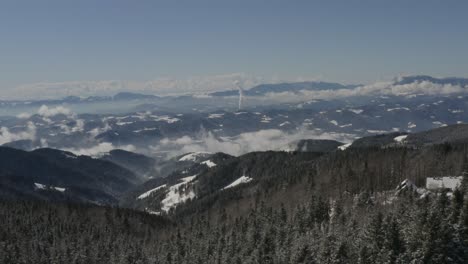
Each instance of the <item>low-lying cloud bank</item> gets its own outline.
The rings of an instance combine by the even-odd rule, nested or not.
[[[227,90],[236,88],[234,81],[241,82],[244,87],[252,87],[259,84],[281,82],[276,78],[267,78],[241,73],[232,73],[228,74],[203,76],[194,76],[186,78],[179,78],[163,77],[148,81],[105,80],[99,81],[84,81],[54,82],[25,84],[8,90],[3,90],[3,96],[10,99],[53,99],[62,98],[70,95],[87,97],[88,96],[109,96],[121,92],[134,92],[159,95],[187,94],[206,93],[217,91]]]
[[[12,132],[6,127],[1,127],[0,130],[0,145],[11,142],[21,140],[32,140],[32,141],[36,139],[36,127],[33,122],[28,122],[26,127],[24,131],[16,132]]]
[[[400,85],[393,82],[380,82],[369,85],[361,86],[351,89],[323,90],[318,90],[314,91],[308,90],[303,90],[297,93],[291,92],[273,93],[269,93],[260,100],[282,102],[300,102],[309,100],[320,99],[326,100],[335,99],[339,99],[362,96],[375,96],[382,95],[405,96],[414,94],[435,95],[445,95],[461,93],[468,93],[468,87],[463,87],[459,85],[433,83],[428,81],[423,81]]]
[[[34,114],[36,114],[43,118],[47,119],[61,114],[73,119],[76,117],[76,114],[72,112],[69,108],[62,106],[56,106],[50,107],[46,105],[42,105],[37,111],[36,113],[28,113],[24,112],[17,115],[17,118],[22,119],[28,119]]]
[[[137,150],[136,149],[135,146],[131,145],[116,146],[111,143],[107,142],[102,142],[104,143],[98,143],[97,145],[87,148],[64,148],[63,150],[71,152],[75,154],[76,155],[83,155],[95,157],[98,157],[115,149],[120,149],[133,152]]]
[[[275,129],[270,129],[253,132],[243,133],[235,137],[225,138],[219,138],[215,136],[210,132],[201,132],[198,136],[194,137],[185,136],[175,139],[163,139],[156,145],[151,147],[152,152],[168,152],[170,157],[190,152],[222,152],[236,156],[255,151],[280,150],[292,150],[295,148],[290,144],[302,139],[330,139],[345,142],[349,142],[354,139],[354,135],[349,134],[331,133],[323,133],[311,130],[302,129],[292,133],[285,132]]]
[[[149,81],[135,81],[115,80],[38,83],[21,85],[12,89],[4,89],[2,96],[11,99],[56,99],[72,95],[85,97],[90,96],[109,96],[121,92],[133,92],[160,95],[172,95],[191,94],[202,97],[211,92],[231,90],[238,90],[237,83],[241,83],[242,88],[246,90],[260,84],[271,84],[287,82],[312,81],[316,78],[301,78],[285,80],[274,77],[269,78],[241,73],[228,74],[205,76],[196,76],[185,78],[159,78]],[[272,93],[265,96],[265,100],[296,101],[302,99],[334,99],[352,96],[370,96],[378,94],[386,95],[429,94],[446,94],[468,92],[468,88],[457,85],[447,84],[440,84],[425,80],[415,82],[407,84],[399,84],[397,80],[386,82],[378,82],[351,89],[304,91],[297,93]]]

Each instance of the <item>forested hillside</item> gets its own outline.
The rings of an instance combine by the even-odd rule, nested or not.
[[[276,207],[269,206],[262,200],[252,205],[247,214],[234,217],[223,210],[213,213],[201,213],[172,221],[162,217],[121,209],[72,205],[50,204],[39,202],[0,202],[0,262],[5,263],[465,263],[468,259],[468,206],[466,183],[465,188],[454,192],[449,198],[445,192],[420,199],[413,191],[402,191],[389,204],[376,203],[368,192],[364,192],[357,196],[345,195],[338,199],[313,195],[290,210],[281,205]],[[208,221],[214,216],[216,220]]]
[[[28,188],[25,192],[36,196],[10,196],[0,201],[0,262],[6,263],[279,263],[468,263],[468,145],[462,142],[414,145],[395,141],[392,134],[390,143],[381,144],[381,136],[362,140],[363,145],[326,152],[295,151],[291,152],[277,151],[255,152],[235,157],[224,154],[190,153],[172,159],[168,164],[177,169],[168,176],[151,179],[142,185],[135,185],[120,197],[120,208],[91,205],[79,200],[66,200],[49,195],[66,195],[68,191],[55,187],[60,180],[67,180],[71,190],[75,174],[101,184],[107,180],[117,181],[121,179],[139,180],[135,174],[111,162],[49,149],[28,152],[3,148],[3,179],[25,177]],[[455,176],[464,175],[462,184],[456,189],[429,190],[424,188],[426,177]],[[21,159],[39,168],[42,161],[46,166],[41,171],[14,166]],[[44,187],[35,183],[36,179],[55,180],[52,185]],[[44,192],[49,193],[47,202],[35,199]],[[7,174],[9,168],[14,168],[15,174]],[[68,173],[65,178],[60,178],[60,172]],[[47,177],[47,168],[53,177]]]

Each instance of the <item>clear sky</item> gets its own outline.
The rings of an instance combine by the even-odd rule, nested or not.
[[[388,79],[399,74],[421,74],[468,77],[468,1],[430,0],[355,1],[351,0],[333,1],[285,1],[236,0],[198,1],[78,0],[74,1],[64,0],[51,1],[45,0],[0,0],[0,89],[28,83],[103,80],[150,80],[162,76],[180,77],[234,73],[240,72],[261,76],[276,76],[287,79],[302,76],[351,83],[366,83],[381,79]]]

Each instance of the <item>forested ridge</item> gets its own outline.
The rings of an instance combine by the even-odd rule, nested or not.
[[[395,189],[403,179],[409,179],[421,186],[427,176],[460,175],[468,170],[467,147],[462,144],[443,144],[421,148],[407,148],[403,147],[352,149],[327,154],[270,152],[252,153],[228,161],[204,173],[198,178],[197,193],[203,196],[183,204],[166,214],[160,216],[129,209],[80,204],[43,202],[31,200],[4,200],[0,202],[0,262],[5,263],[468,263],[468,192],[466,174],[461,189],[448,193],[443,190],[422,196],[413,188]],[[242,172],[254,178],[252,182],[224,191],[219,190]]]
[[[323,197],[311,196],[309,200],[289,211],[281,205],[277,208],[266,206],[264,201],[254,205],[246,216],[232,217],[222,210],[218,212],[216,221],[208,221],[209,215],[202,214],[176,221],[131,210],[80,205],[49,204],[41,202],[1,202],[0,259],[2,263],[465,263],[468,259],[468,200],[463,196],[467,194],[466,188],[449,197],[444,193],[419,199],[410,191],[403,193],[390,203],[385,205],[374,203],[369,193],[362,193],[358,196],[345,196],[331,202]]]

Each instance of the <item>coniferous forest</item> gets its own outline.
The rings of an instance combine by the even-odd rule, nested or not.
[[[152,215],[127,209],[71,204],[57,204],[34,201],[0,201],[0,262],[5,263],[468,263],[468,207],[466,178],[463,186],[449,195],[443,191],[420,199],[412,189],[401,190],[391,201],[384,204],[375,203],[370,193],[362,192],[358,195],[344,195],[335,200],[311,194],[308,200],[292,208],[285,208],[281,203],[278,207],[267,206],[265,201],[256,201],[245,215],[234,217],[222,209],[180,218]]]
[[[468,264],[468,1],[395,0],[391,1],[269,0],[198,0],[194,1],[128,0],[0,0],[0,264]]]

